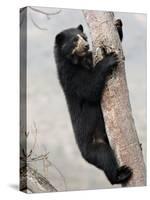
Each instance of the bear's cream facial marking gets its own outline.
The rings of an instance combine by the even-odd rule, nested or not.
[[[72,52],[72,54],[75,54],[79,56],[84,56],[87,52],[89,49],[89,45],[87,41],[79,34],[77,35],[78,39],[75,45],[75,47]]]

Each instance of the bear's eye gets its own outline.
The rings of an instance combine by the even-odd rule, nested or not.
[[[82,35],[83,39],[87,41],[87,36],[86,35]]]
[[[78,41],[78,37],[75,37],[73,40],[73,42],[77,42]]]

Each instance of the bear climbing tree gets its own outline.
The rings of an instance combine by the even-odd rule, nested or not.
[[[114,25],[114,14],[111,12],[84,11],[83,11],[86,20],[89,27],[91,31],[93,50],[94,53],[93,58],[96,63],[101,56],[97,53],[97,49],[104,45],[116,51],[120,59],[120,63],[113,75],[108,81],[106,88],[105,88],[102,100],[102,107],[105,123],[107,134],[109,138],[111,145],[115,152],[119,162],[122,166],[125,164],[129,166],[133,169],[133,175],[131,179],[125,186],[141,186],[146,185],[146,174],[144,161],[137,134],[134,122],[132,115],[131,107],[129,99],[129,95],[126,81],[125,72],[124,58],[122,49],[118,34]]]

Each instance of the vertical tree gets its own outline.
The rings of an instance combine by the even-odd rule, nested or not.
[[[122,49],[120,41],[118,34],[114,25],[114,14],[111,12],[84,11],[83,11],[86,20],[89,27],[91,31],[93,50],[93,54],[94,62],[97,62],[100,58],[97,49],[103,46],[109,47],[118,53],[120,62],[117,68],[113,74],[109,79],[103,95],[102,102],[102,108],[107,132],[110,143],[116,154],[118,161],[121,166],[125,164],[129,166],[133,169],[133,175],[129,182],[125,186],[142,186],[146,184],[146,174],[144,161],[137,134],[134,122],[132,115],[131,107],[129,99],[129,94],[126,80],[124,58]]]

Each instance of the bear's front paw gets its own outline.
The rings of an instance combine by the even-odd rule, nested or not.
[[[118,65],[119,61],[118,56],[115,52],[110,52],[112,53],[108,53],[106,56],[108,64],[109,67],[112,68]]]
[[[117,170],[117,183],[126,183],[131,177],[133,173],[131,168],[125,165],[121,167]]]

